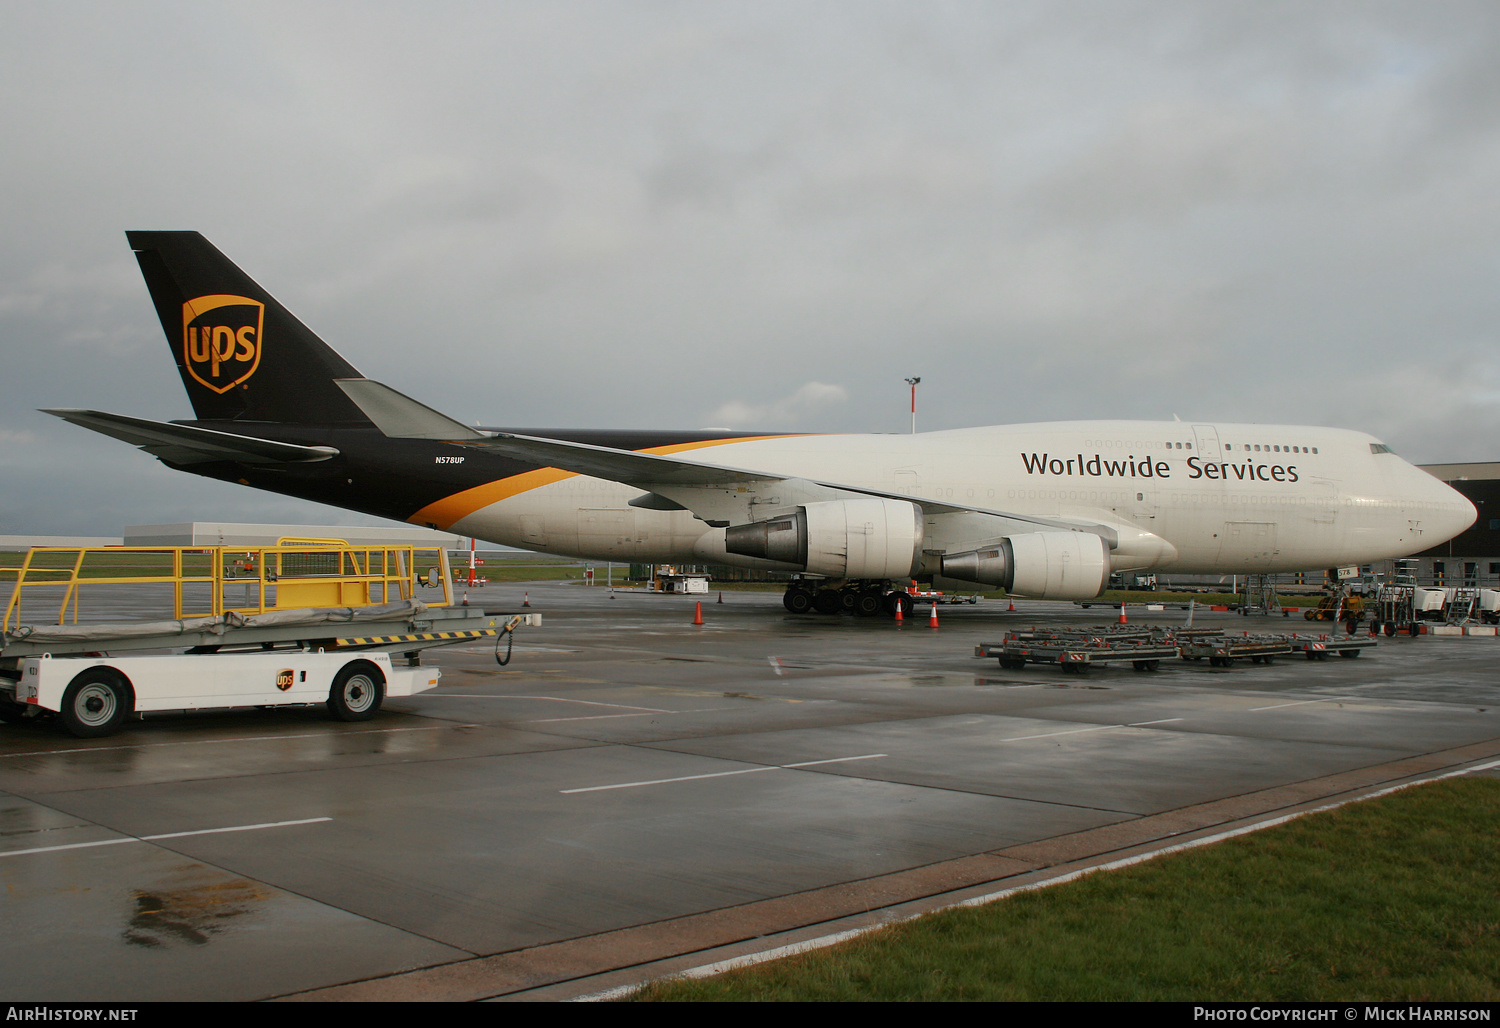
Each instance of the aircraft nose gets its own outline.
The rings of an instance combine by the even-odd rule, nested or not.
[[[1436,522],[1444,540],[1453,538],[1470,528],[1477,521],[1478,513],[1476,506],[1465,496],[1445,483],[1438,483],[1433,497]]]

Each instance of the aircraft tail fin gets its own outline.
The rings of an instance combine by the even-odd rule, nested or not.
[[[126,234],[140,266],[198,420],[303,424],[370,423],[368,419],[336,381],[362,378],[360,373],[196,231],[131,231]]]

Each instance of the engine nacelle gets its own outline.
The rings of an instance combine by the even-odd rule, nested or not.
[[[921,511],[911,502],[877,498],[808,503],[791,514],[727,529],[725,547],[729,553],[778,561],[831,578],[866,579],[904,579],[914,576],[920,564],[923,529]]]
[[[1080,600],[1097,596],[1106,585],[1110,571],[1109,548],[1105,539],[1090,533],[1053,531],[1020,534],[1002,539],[996,547],[943,556],[941,563],[943,576],[1001,586],[1009,592],[1039,599]]]

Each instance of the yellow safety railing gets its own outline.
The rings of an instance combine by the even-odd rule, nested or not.
[[[3,629],[8,632],[19,626],[24,599],[62,590],[56,623],[78,622],[80,592],[104,586],[150,585],[170,587],[173,619],[229,613],[256,614],[270,610],[306,607],[350,607],[412,599],[419,584],[442,589],[443,600],[428,605],[445,606],[453,604],[451,577],[446,551],[440,547],[351,544],[343,540],[283,538],[274,546],[148,547],[32,547],[17,568],[0,568],[0,582],[14,574],[15,584],[4,616]]]

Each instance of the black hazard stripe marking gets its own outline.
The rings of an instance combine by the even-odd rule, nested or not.
[[[458,640],[492,636],[498,633],[497,629],[399,635],[376,637],[340,638],[335,640],[336,645],[344,646],[351,645],[364,645],[436,640]]]

